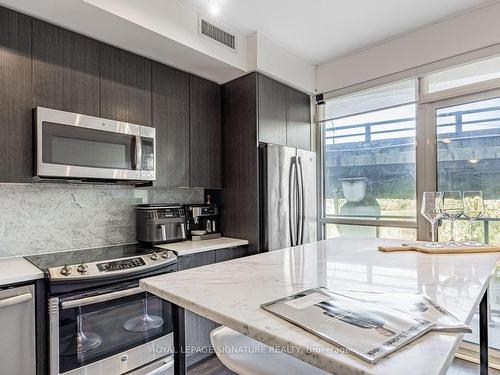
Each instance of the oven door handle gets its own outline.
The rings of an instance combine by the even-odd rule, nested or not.
[[[79,299],[65,301],[61,302],[61,307],[63,310],[73,308],[104,302],[116,299],[143,293],[146,291],[139,287],[113,292],[95,296],[87,297]]]

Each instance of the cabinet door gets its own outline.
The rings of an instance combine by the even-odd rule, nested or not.
[[[31,181],[33,173],[32,160],[32,98],[31,65],[31,18],[22,14],[14,12],[5,8],[0,8],[0,151],[1,155],[0,168],[0,182],[22,182]]]
[[[223,155],[224,187],[221,194],[224,205],[221,226],[221,230],[227,237],[244,238],[249,240],[249,252],[254,253],[259,252],[259,189],[257,133],[258,119],[257,106],[258,74],[252,73],[223,85]]]
[[[217,84],[201,78],[191,75],[190,80],[190,186],[194,187],[201,187],[214,189],[222,187],[221,166],[221,87]]]
[[[236,247],[221,249],[217,249],[216,252],[215,259],[216,263],[225,261],[235,259],[246,256],[247,254],[247,247],[245,246],[239,246],[241,247]]]
[[[286,127],[287,115],[287,87],[280,83],[263,75],[259,74],[258,87],[259,117],[259,142],[272,143],[282,145],[286,145],[287,139],[287,131]]]
[[[178,187],[189,187],[189,74],[158,63],[153,62],[152,69],[152,123],[156,130],[156,147],[157,179],[153,185],[157,186]]]
[[[179,267],[179,271],[188,269],[202,266],[215,263],[215,251],[208,251],[206,252],[202,252],[190,255],[179,256],[178,261]]]
[[[190,366],[210,355],[207,351],[202,349],[211,347],[210,338],[210,332],[216,328],[216,323],[207,319],[188,310],[185,310],[185,326],[186,346],[193,350],[187,354],[187,365]],[[202,266],[215,263],[215,251],[205,252],[183,256],[179,256],[179,270],[183,270]]]
[[[311,132],[311,120],[310,97],[307,95],[291,88],[287,88],[287,138],[286,145],[291,147],[310,150]]]
[[[151,125],[151,61],[145,58],[105,44],[101,44],[100,53],[100,59],[101,81],[100,85],[101,101],[101,116],[105,118],[144,125]]]
[[[191,351],[187,354],[187,366],[191,366],[212,354],[206,349],[211,347],[210,335],[211,331],[218,327],[216,323],[203,317],[188,310],[185,309],[186,345]]]
[[[99,42],[86,37],[36,19],[33,19],[33,82],[34,106],[41,106],[96,116],[99,116]]]

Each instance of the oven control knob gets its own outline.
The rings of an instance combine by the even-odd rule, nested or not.
[[[161,255],[162,257],[166,259],[167,257],[168,259],[169,255],[167,251],[163,251]]]
[[[158,260],[159,259],[159,255],[155,252],[154,251],[150,258],[154,261]]]
[[[87,272],[88,268],[88,267],[85,263],[81,263],[77,268],[77,270],[79,273],[83,273]]]
[[[68,265],[64,265],[61,269],[60,272],[63,276],[67,276],[71,274],[72,270]]]

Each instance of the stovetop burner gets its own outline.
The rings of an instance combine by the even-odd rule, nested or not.
[[[169,265],[177,262],[177,258],[174,252],[142,246],[139,244],[126,245],[96,248],[56,253],[44,254],[24,257],[30,262],[45,272],[46,276],[51,281],[76,281],[88,279],[105,278],[133,273],[143,273],[147,272],[151,269]]]

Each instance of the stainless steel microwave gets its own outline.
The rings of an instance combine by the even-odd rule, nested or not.
[[[154,181],[156,177],[156,149],[155,128],[57,110],[40,107],[36,107],[35,112],[36,162],[36,176],[43,178],[57,178],[83,180],[144,181]]]

